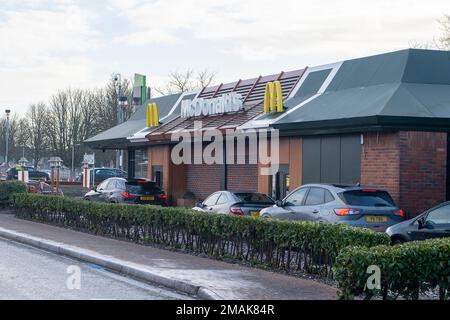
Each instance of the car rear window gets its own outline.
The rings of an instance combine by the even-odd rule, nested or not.
[[[235,196],[239,199],[244,202],[261,203],[268,203],[272,204],[275,202],[270,198],[267,195],[258,193],[234,193]]]
[[[126,189],[129,193],[134,194],[138,194],[143,192],[144,191],[146,192],[159,193],[161,192],[161,188],[154,182],[142,182],[135,181],[131,182],[126,182]]]
[[[380,190],[366,190],[358,190],[346,191],[340,194],[339,195],[344,202],[349,205],[360,206],[380,207],[391,206],[395,206],[395,203],[391,197],[388,192]]]

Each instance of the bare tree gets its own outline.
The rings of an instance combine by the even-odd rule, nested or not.
[[[43,103],[39,103],[37,104],[33,104],[30,106],[26,116],[24,126],[27,127],[28,133],[28,139],[27,143],[31,152],[33,163],[36,170],[38,165],[38,164],[43,157],[46,153],[48,149],[48,136],[49,114],[46,105]]]
[[[215,79],[217,75],[217,72],[213,71],[208,71],[210,70],[206,69],[197,73],[197,83],[198,83],[197,87],[199,88],[208,87]]]
[[[445,15],[443,19],[441,20],[439,20],[443,34],[442,35],[439,39],[440,47],[443,49],[450,49],[450,15]]]
[[[12,114],[14,115],[10,116],[9,123],[8,146],[9,144],[8,156],[8,160],[11,161],[18,160],[21,155],[21,149],[17,145],[17,138],[19,126],[20,119],[18,118],[17,114]],[[1,149],[0,154],[5,156],[6,150],[6,136],[7,124],[6,117],[2,117],[0,120],[0,143]]]
[[[409,46],[413,48],[424,49],[433,49],[446,50],[450,50],[450,15],[444,15],[444,18],[437,21],[440,25],[442,33],[440,37],[436,38],[434,36],[432,40],[422,43],[415,40],[409,42]]]
[[[169,75],[169,79],[166,84],[162,87],[155,87],[154,89],[158,94],[163,95],[167,95],[191,91],[205,87],[209,86],[213,82],[218,73],[210,71],[206,69],[202,71],[195,73],[192,69],[188,69],[182,72],[178,71],[172,71]]]

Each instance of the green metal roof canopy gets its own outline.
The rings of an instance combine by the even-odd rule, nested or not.
[[[287,114],[273,124],[274,128],[308,134],[334,132],[340,132],[387,128],[391,129],[406,128],[424,130],[450,130],[450,52],[429,50],[409,49],[368,57],[345,61],[343,63],[323,94],[319,95],[300,107],[296,107],[312,95],[306,91],[306,95],[296,95],[286,102]]]

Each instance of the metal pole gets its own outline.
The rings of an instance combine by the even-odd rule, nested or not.
[[[72,160],[71,165],[71,180],[73,183],[74,179],[74,145],[72,145],[72,157],[71,162]]]
[[[6,126],[6,150],[5,161],[6,165],[8,165],[8,161],[9,145],[9,114],[7,111]]]
[[[119,73],[115,75],[115,79],[117,83],[118,81],[118,91],[116,92],[117,96],[116,98],[117,108],[117,124],[121,124],[121,107],[120,103],[121,89],[121,73],[120,75]],[[120,151],[118,148],[116,151],[116,163],[115,167],[118,168],[120,168]]]

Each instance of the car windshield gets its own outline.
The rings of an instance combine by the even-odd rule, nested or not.
[[[242,201],[244,202],[261,203],[266,203],[273,204],[274,202],[273,200],[266,195],[265,194],[257,193],[234,193],[234,195]]]
[[[395,203],[391,197],[388,192],[380,190],[366,190],[363,189],[359,190],[345,191],[339,195],[344,202],[349,205],[359,206],[380,207],[390,207],[395,206]]]
[[[161,188],[154,182],[150,181],[127,181],[126,184],[126,191],[132,194],[139,194],[143,192],[149,193],[159,193],[161,192]]]

